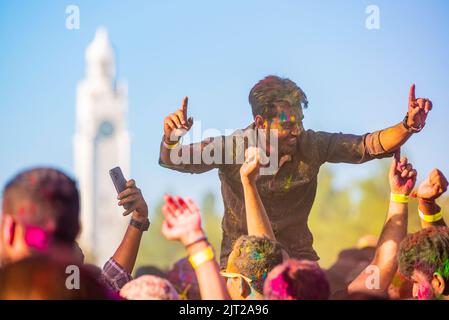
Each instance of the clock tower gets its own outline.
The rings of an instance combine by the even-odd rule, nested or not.
[[[86,256],[87,260],[101,266],[113,255],[123,236],[128,219],[122,216],[123,208],[117,206],[117,193],[109,175],[109,170],[116,166],[120,166],[126,179],[129,179],[130,161],[130,140],[127,125],[127,84],[115,84],[115,68],[114,53],[109,42],[107,31],[101,28],[97,30],[95,37],[86,50],[86,77],[77,85],[76,133],[74,139],[74,162],[76,176],[79,184],[81,203],[81,222],[82,226],[80,244]]]

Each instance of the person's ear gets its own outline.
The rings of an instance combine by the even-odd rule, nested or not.
[[[265,123],[264,125],[265,120],[261,115],[257,115],[255,118],[255,125],[257,129],[267,129],[265,128],[264,127]]]
[[[3,243],[8,244],[10,247],[14,243],[16,227],[16,223],[12,216],[10,215],[4,214],[3,218],[3,222],[2,226],[3,230]]]
[[[435,296],[439,296],[442,295],[445,289],[445,282],[443,277],[437,272],[436,271],[433,275],[433,277],[431,283]]]

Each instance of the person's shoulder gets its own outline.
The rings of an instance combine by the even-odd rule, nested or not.
[[[256,129],[255,124],[254,122],[243,128],[237,129],[232,132],[229,136],[248,136],[249,134],[253,134]]]
[[[311,129],[310,129],[303,131],[302,135],[300,139],[301,139],[302,144],[307,144],[310,146],[324,144],[328,143],[332,138],[337,136],[342,133],[334,133],[323,131],[315,131]]]
[[[317,131],[310,129],[309,129],[302,132],[300,138],[300,144],[303,145],[310,147],[318,144],[320,141],[328,139],[328,138],[333,134],[328,132],[322,131]]]

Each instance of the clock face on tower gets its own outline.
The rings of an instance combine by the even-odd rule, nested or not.
[[[99,128],[98,135],[98,136],[103,137],[108,137],[113,135],[114,131],[114,127],[112,123],[108,121],[103,121],[105,122],[102,122]]]

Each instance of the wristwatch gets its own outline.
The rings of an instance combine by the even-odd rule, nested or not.
[[[424,127],[424,125],[422,125],[418,127],[414,127],[410,126],[407,124],[408,120],[408,113],[407,113],[402,122],[403,125],[408,132],[413,133],[417,133],[421,131]]]
[[[145,231],[147,231],[149,229],[150,223],[149,219],[147,218],[145,222],[140,222],[132,218],[131,217],[130,224],[131,225],[144,232]]]

